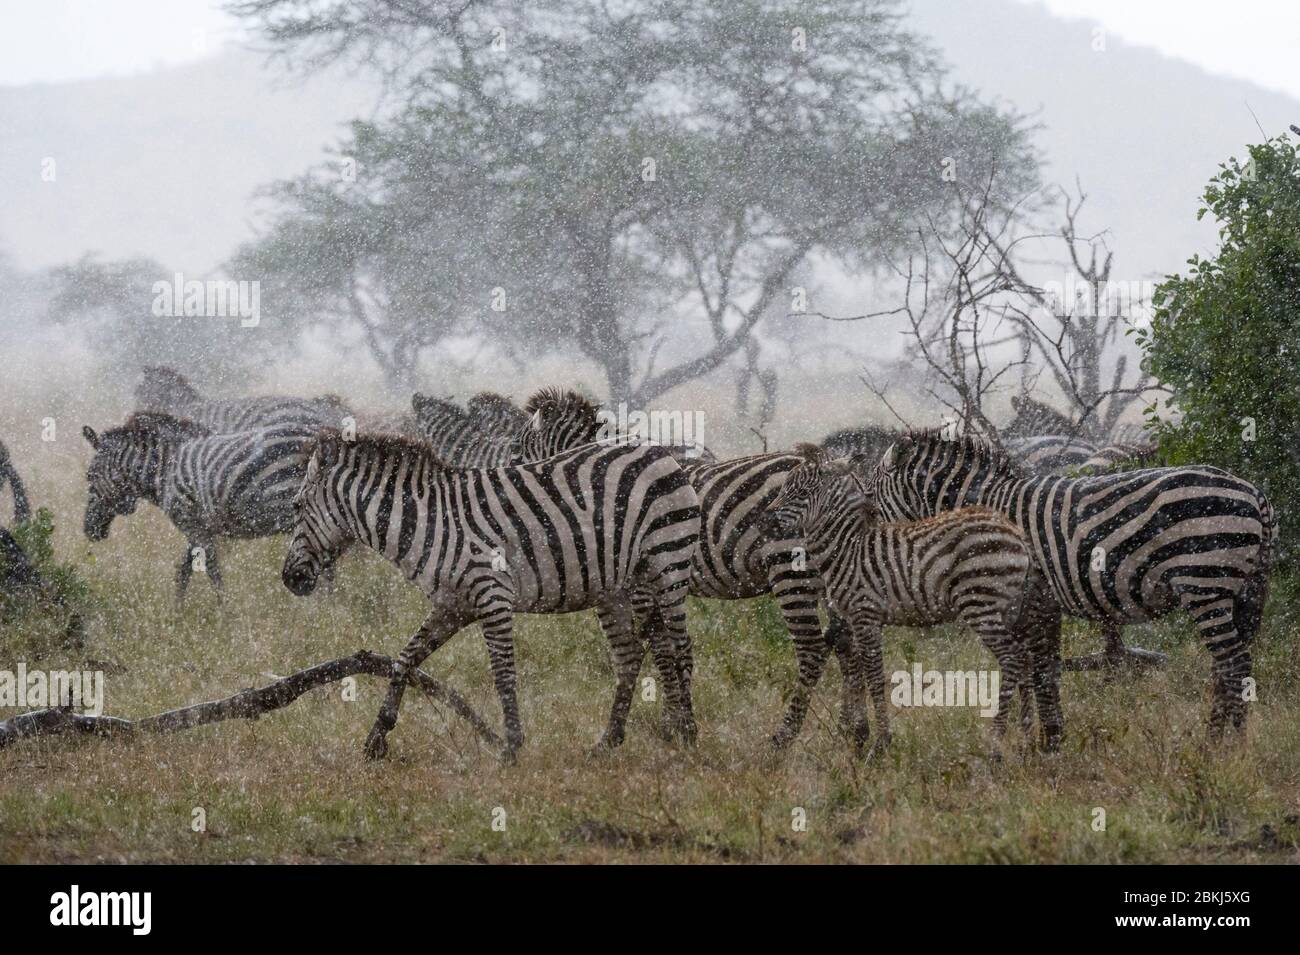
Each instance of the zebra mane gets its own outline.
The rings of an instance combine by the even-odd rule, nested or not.
[[[791,452],[801,457],[808,463],[819,464],[825,463],[831,458],[822,447],[814,443],[802,442],[794,445]]]
[[[350,439],[344,439],[343,434],[339,429],[327,428],[321,430],[314,441],[306,448],[308,459],[321,452],[320,463],[331,465],[339,460],[342,449],[346,447],[365,453],[374,453],[385,457],[391,455],[424,457],[432,468],[446,471],[455,469],[436,455],[428,442],[420,438],[396,432],[371,432],[359,433]]]
[[[175,416],[162,412],[134,412],[123,425],[107,430],[103,436],[124,436],[131,440],[143,437],[151,436],[166,440],[180,441],[210,436],[212,432],[204,426],[189,419]]]
[[[470,415],[466,410],[453,401],[416,392],[412,396],[411,403],[412,409],[422,422],[426,417],[436,416],[443,417],[460,422],[466,422],[470,420]]]
[[[524,414],[530,417],[543,408],[553,408],[563,415],[581,417],[595,424],[599,409],[591,399],[575,390],[562,388],[557,386],[551,386],[540,389],[528,398],[524,406]]]
[[[910,429],[900,434],[895,446],[901,453],[895,462],[895,466],[922,456],[937,447],[958,444],[963,455],[988,468],[991,476],[1024,477],[1024,471],[1015,459],[1003,450],[995,447],[985,439],[971,433],[948,435],[945,428],[924,429]]]
[[[494,392],[480,392],[466,401],[466,408],[469,415],[477,419],[491,419],[501,417],[516,419],[522,422],[526,417],[525,413],[509,398]]]

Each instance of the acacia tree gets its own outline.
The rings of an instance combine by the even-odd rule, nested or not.
[[[943,71],[925,42],[902,28],[896,4],[882,0],[743,0],[717,5],[671,0],[611,4],[602,0],[477,0],[424,4],[392,0],[240,0],[231,8],[254,25],[271,50],[305,71],[344,61],[374,69],[386,79],[383,118],[357,124],[337,152],[357,173],[353,181],[324,169],[277,189],[278,216],[265,237],[242,252],[242,267],[303,292],[303,316],[360,324],[371,352],[391,379],[408,379],[422,351],[456,334],[483,336],[502,351],[526,356],[554,349],[576,350],[602,369],[611,398],[643,402],[735,361],[759,375],[754,331],[769,313],[783,311],[793,274],[818,255],[869,262],[908,239],[907,222],[948,202],[945,168],[976,179],[995,163],[1005,172],[998,186],[1018,190],[1035,182],[1036,163],[1020,118],[945,86]]]

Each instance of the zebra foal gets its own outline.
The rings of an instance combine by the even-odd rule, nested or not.
[[[617,682],[603,747],[621,744],[642,654],[632,619],[653,607],[665,626],[653,635],[652,647],[676,730],[688,742],[696,735],[689,690],[691,649],[685,623],[686,588],[700,525],[698,500],[684,474],[666,450],[652,445],[580,448],[530,465],[481,469],[451,469],[434,456],[426,443],[389,435],[368,435],[346,442],[336,430],[321,432],[294,505],[296,518],[282,573],[284,584],[297,595],[311,593],[320,574],[346,545],[357,539],[386,557],[423,590],[433,606],[429,617],[400,654],[387,695],[364,747],[370,759],[387,753],[386,735],[396,722],[408,673],[465,626],[481,622],[505,725],[507,759],[513,759],[524,738],[517,703],[512,630],[514,613],[563,613],[594,608],[611,647]]]
[[[999,513],[983,507],[965,508],[914,522],[882,524],[874,499],[859,476],[863,461],[847,458],[828,461],[815,446],[804,446],[805,462],[788,477],[781,495],[768,507],[774,523],[804,538],[808,559],[818,568],[828,605],[847,621],[851,630],[851,665],[845,676],[845,706],[856,745],[863,748],[870,735],[861,693],[865,670],[882,746],[890,737],[883,664],[882,629],[885,624],[922,628],[955,621],[970,627],[997,659],[1001,674],[997,712],[992,722],[995,747],[1005,737],[1012,696],[1018,686],[1031,681],[1038,706],[1044,748],[1057,749],[1062,730],[1058,685],[1059,662],[1054,641],[1023,624],[1034,565],[1022,534]]]
[[[1115,626],[1149,621],[1180,609],[1189,614],[1213,660],[1213,701],[1207,726],[1210,739],[1219,739],[1227,726],[1243,731],[1246,723],[1245,695],[1252,669],[1250,644],[1260,626],[1276,529],[1273,507],[1256,486],[1216,467],[1196,466],[1140,470],[1093,477],[1026,476],[1015,462],[980,439],[969,435],[951,437],[934,430],[908,433],[898,440],[878,466],[872,481],[882,513],[890,520],[914,520],[977,504],[1002,512],[1025,535],[1035,562],[1050,587],[1051,601],[1065,613]]]

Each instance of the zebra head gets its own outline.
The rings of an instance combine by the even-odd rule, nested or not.
[[[970,434],[949,434],[945,428],[906,432],[891,446],[877,466],[870,482],[883,518],[890,521],[910,521],[933,516],[942,511],[980,503],[993,486],[1007,480],[1018,480],[1024,475],[1010,457],[981,438]]]
[[[820,536],[831,523],[839,524],[848,521],[860,522],[861,527],[873,526],[880,520],[874,498],[861,474],[866,457],[856,455],[846,458],[830,459],[817,445],[800,445],[796,449],[806,460],[789,473],[778,496],[768,506],[770,531],[776,536]]]
[[[210,436],[208,429],[188,420],[157,412],[136,412],[121,426],[110,429],[101,435],[88,426],[83,427],[83,434],[96,452],[87,471],[88,496],[83,528],[87,537],[93,541],[106,539],[113,517],[133,513],[140,497],[160,503],[164,470],[169,456],[180,442]]]
[[[539,391],[529,398],[523,409],[526,421],[513,438],[510,447],[510,460],[516,464],[537,461],[581,445],[593,443],[601,436],[602,424],[599,411],[591,401],[575,391],[548,388]]]
[[[89,426],[83,426],[83,434],[92,447],[95,453],[86,473],[88,492],[83,528],[86,537],[93,542],[107,538],[113,517],[134,513],[140,495],[134,458],[148,454],[147,449],[135,446],[119,429],[111,429],[101,437]]]
[[[352,541],[353,536],[337,506],[333,484],[334,476],[344,457],[344,440],[339,430],[327,429],[321,432],[309,458],[303,482],[293,502],[294,516],[291,539],[282,570],[282,582],[294,595],[305,596],[313,591],[320,575]]]

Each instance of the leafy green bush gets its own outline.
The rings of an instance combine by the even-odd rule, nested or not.
[[[1229,160],[1207,186],[1198,218],[1212,213],[1219,225],[1220,248],[1211,259],[1190,258],[1187,273],[1170,277],[1155,290],[1152,328],[1136,333],[1145,350],[1145,366],[1172,391],[1172,399],[1184,415],[1179,423],[1161,420],[1148,408],[1162,453],[1172,463],[1212,463],[1259,483],[1273,503],[1281,519],[1281,557],[1293,564],[1300,518],[1300,295],[1300,148],[1283,136],[1249,148],[1248,161]]]
[[[53,543],[54,520],[48,508],[39,508],[31,518],[12,527],[12,536],[27,558],[38,579],[33,583],[22,586],[9,578],[15,568],[8,566],[5,554],[0,550],[0,623],[6,633],[18,632],[30,638],[57,635],[74,643],[80,641],[81,613],[90,595],[89,587],[72,564],[56,561]]]

